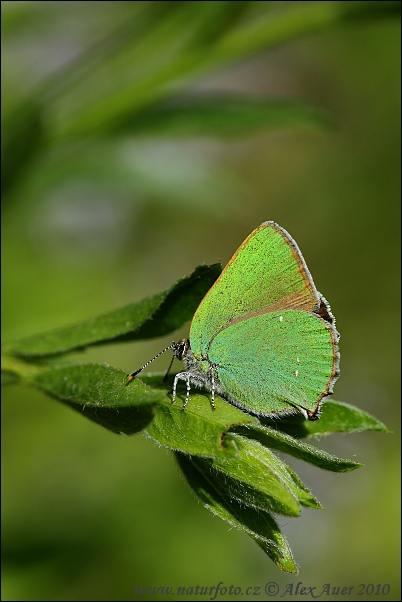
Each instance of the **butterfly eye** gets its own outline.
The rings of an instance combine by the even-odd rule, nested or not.
[[[188,339],[186,339],[179,342],[173,347],[174,353],[174,357],[181,361],[183,357],[187,352],[189,348],[189,343]]]

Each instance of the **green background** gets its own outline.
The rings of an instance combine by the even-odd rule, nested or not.
[[[330,128],[295,120],[273,128],[259,127],[249,134],[222,136],[218,124],[193,130],[184,119],[179,132],[163,130],[153,118],[153,133],[102,121],[102,111],[117,115],[141,97],[141,87],[130,91],[131,82],[154,75],[159,64],[163,78],[178,56],[192,62],[198,43],[214,57],[214,45],[221,32],[253,19],[268,19],[305,3],[255,2],[243,14],[230,3],[167,3],[164,14],[154,14],[153,3],[131,2],[3,2],[3,115],[10,140],[3,160],[10,163],[4,181],[2,212],[2,339],[6,341],[77,321],[165,289],[200,263],[226,262],[249,233],[264,220],[275,220],[297,240],[318,288],[330,302],[341,334],[341,374],[333,396],[374,414],[394,430],[394,434],[372,433],[330,437],[317,444],[331,453],[366,464],[358,471],[337,476],[292,459],[291,464],[324,506],[324,511],[304,510],[300,519],[279,519],[301,570],[299,576],[282,574],[253,542],[204,510],[190,492],[170,453],[141,436],[116,436],[39,393],[13,384],[3,389],[2,540],[3,600],[148,599],[134,592],[134,587],[161,586],[261,586],[275,580],[283,591],[288,584],[354,586],[353,597],[361,590],[360,584],[390,584],[392,593],[375,599],[399,598],[399,419],[400,93],[399,20],[395,15],[346,20],[245,56],[239,45],[238,59],[226,64],[218,62],[204,72],[193,71],[189,82],[178,72],[165,76],[172,99],[215,97],[297,99],[328,112],[334,122]],[[131,372],[172,341],[170,336],[160,340],[96,348],[77,358],[105,362]],[[128,40],[135,40],[140,25],[152,34],[141,43],[118,48],[99,42],[126,27]],[[24,127],[24,116],[34,114],[36,103],[41,103],[41,126]],[[188,51],[185,45],[194,25],[205,19],[206,26]],[[74,79],[82,66],[79,57],[90,50],[85,77]],[[119,88],[124,91],[108,105],[98,101]],[[163,371],[170,358],[161,357],[154,367]],[[142,91],[145,107],[157,98]],[[314,10],[342,3],[314,3]],[[201,15],[204,4],[218,15]],[[188,328],[172,336],[176,340],[188,334]],[[373,599],[366,591],[359,599]]]

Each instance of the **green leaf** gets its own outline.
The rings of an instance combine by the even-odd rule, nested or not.
[[[162,384],[162,375],[153,375],[140,378],[147,384],[153,381],[153,390],[165,391],[164,403],[158,404],[155,408],[155,415],[152,423],[147,426],[146,433],[161,444],[174,450],[197,456],[226,458],[238,455],[238,449],[233,437],[229,433],[229,429],[235,424],[253,422],[254,418],[246,414],[216,397],[216,410],[212,411],[209,396],[198,394],[192,394],[190,402],[184,412],[179,397],[173,405],[170,398],[166,396],[166,391],[171,390],[171,386]]]
[[[332,400],[324,403],[321,417],[318,421],[310,422],[306,426],[309,437],[313,436],[322,435],[338,432],[346,433],[368,431],[377,431],[390,432],[388,428],[381,422],[366,412],[346,403]]]
[[[225,136],[248,135],[254,131],[261,131],[265,128],[271,128],[287,126],[304,126],[322,129],[332,124],[329,114],[324,111],[299,102],[279,99],[262,100],[242,98],[228,98],[186,99],[154,106],[142,112],[131,115],[125,115],[120,123],[115,125],[113,132],[120,132],[145,135],[192,136],[202,135]]]
[[[207,419],[211,418],[216,422],[228,428],[235,424],[244,423],[258,423],[258,418],[245,413],[236,407],[228,403],[215,395],[215,404],[216,410],[212,412],[211,399],[211,394],[199,392],[196,388],[191,391],[190,401],[184,413],[191,411],[195,412],[202,417]],[[164,382],[165,373],[159,372],[142,374],[138,375],[135,380],[141,380],[152,389],[166,393],[172,391],[174,375],[170,375],[166,382]],[[185,399],[185,389],[180,390],[180,381],[177,388],[177,396],[173,406],[182,409]]]
[[[61,401],[91,420],[116,433],[123,433],[130,435],[143,430],[154,417],[155,404],[164,398],[163,394],[157,391],[153,391],[140,381],[136,381],[127,386],[126,372],[101,364],[88,364],[75,364],[43,370],[31,378],[30,382],[39,389]]]
[[[267,512],[242,503],[231,497],[229,492],[222,485],[222,478],[205,460],[198,458],[176,453],[176,458],[187,480],[189,485],[204,504],[207,509],[227,522],[252,537],[264,551],[275,563],[282,570],[293,573],[297,573],[297,567],[294,562],[291,552],[286,540],[272,516]]]
[[[235,439],[239,452],[236,458],[223,459],[213,458],[212,467],[220,473],[224,482],[227,474],[231,478],[230,485],[227,487],[233,497],[244,503],[243,492],[245,486],[252,489],[252,493],[248,497],[254,500],[251,504],[260,506],[257,502],[254,490],[264,494],[268,502],[268,509],[273,512],[290,516],[297,516],[301,513],[298,497],[298,488],[287,471],[284,463],[269,450],[256,441],[238,436]]]
[[[360,432],[368,430],[390,432],[388,428],[381,422],[369,414],[349,404],[333,400],[329,401],[323,403],[320,419],[315,421],[308,421],[301,415],[296,415],[282,418],[281,420],[264,418],[259,421],[266,426],[280,430],[296,438],[301,438],[327,435],[338,432],[346,433],[355,432]]]
[[[123,371],[101,364],[71,364],[38,371],[26,379],[32,384],[113,432],[130,435],[146,428],[147,434],[160,443],[172,449],[201,456],[225,458],[238,455],[238,450],[233,438],[228,431],[233,424],[252,422],[253,418],[220,400],[216,404],[217,410],[213,412],[207,398],[201,395],[192,396],[191,407],[184,412],[180,403],[172,405],[171,399],[166,395],[171,386],[162,384],[163,375],[154,375],[147,380],[152,380],[154,387],[149,387],[138,378],[129,383]]]
[[[284,463],[289,474],[293,480],[298,489],[298,497],[299,501],[302,506],[317,509],[323,509],[322,505],[318,502],[317,498],[313,495],[290,466]]]
[[[289,454],[310,463],[323,469],[335,472],[345,472],[353,470],[361,466],[361,464],[336,457],[314,447],[309,444],[302,442],[280,431],[258,424],[243,425],[233,427],[232,431],[239,433],[246,437],[256,439],[266,446]]]
[[[135,303],[130,304],[120,309],[108,312],[82,322],[16,341],[3,346],[3,351],[12,355],[29,358],[62,354],[77,349],[112,341],[130,341],[158,337],[172,332],[191,319],[199,303],[221,272],[220,263],[209,266],[200,265],[190,276],[178,280],[171,288]]]

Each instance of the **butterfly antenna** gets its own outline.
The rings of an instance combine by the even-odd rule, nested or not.
[[[127,376],[128,381],[131,381],[140,373],[151,363],[157,358],[165,352],[170,349],[173,349],[176,344],[172,342],[172,344],[164,349],[160,352],[154,357],[142,366],[141,368],[134,372],[128,375]],[[168,373],[173,362],[174,357],[173,355],[172,360],[168,371]]]

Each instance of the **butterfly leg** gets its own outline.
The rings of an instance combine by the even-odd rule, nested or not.
[[[211,404],[212,410],[216,410],[214,401],[215,393],[215,387],[214,374],[214,370],[212,366],[210,370],[211,380]]]
[[[176,375],[174,379],[173,387],[173,391],[172,404],[174,403],[176,396],[176,392],[177,384],[178,380],[185,380],[186,382],[186,398],[182,408],[183,411],[188,404],[191,387],[190,384],[190,373],[186,372],[181,372]]]
[[[182,410],[184,410],[188,404],[190,392],[190,375],[189,373],[185,373],[187,377],[186,380],[186,396],[185,401],[182,407]]]

